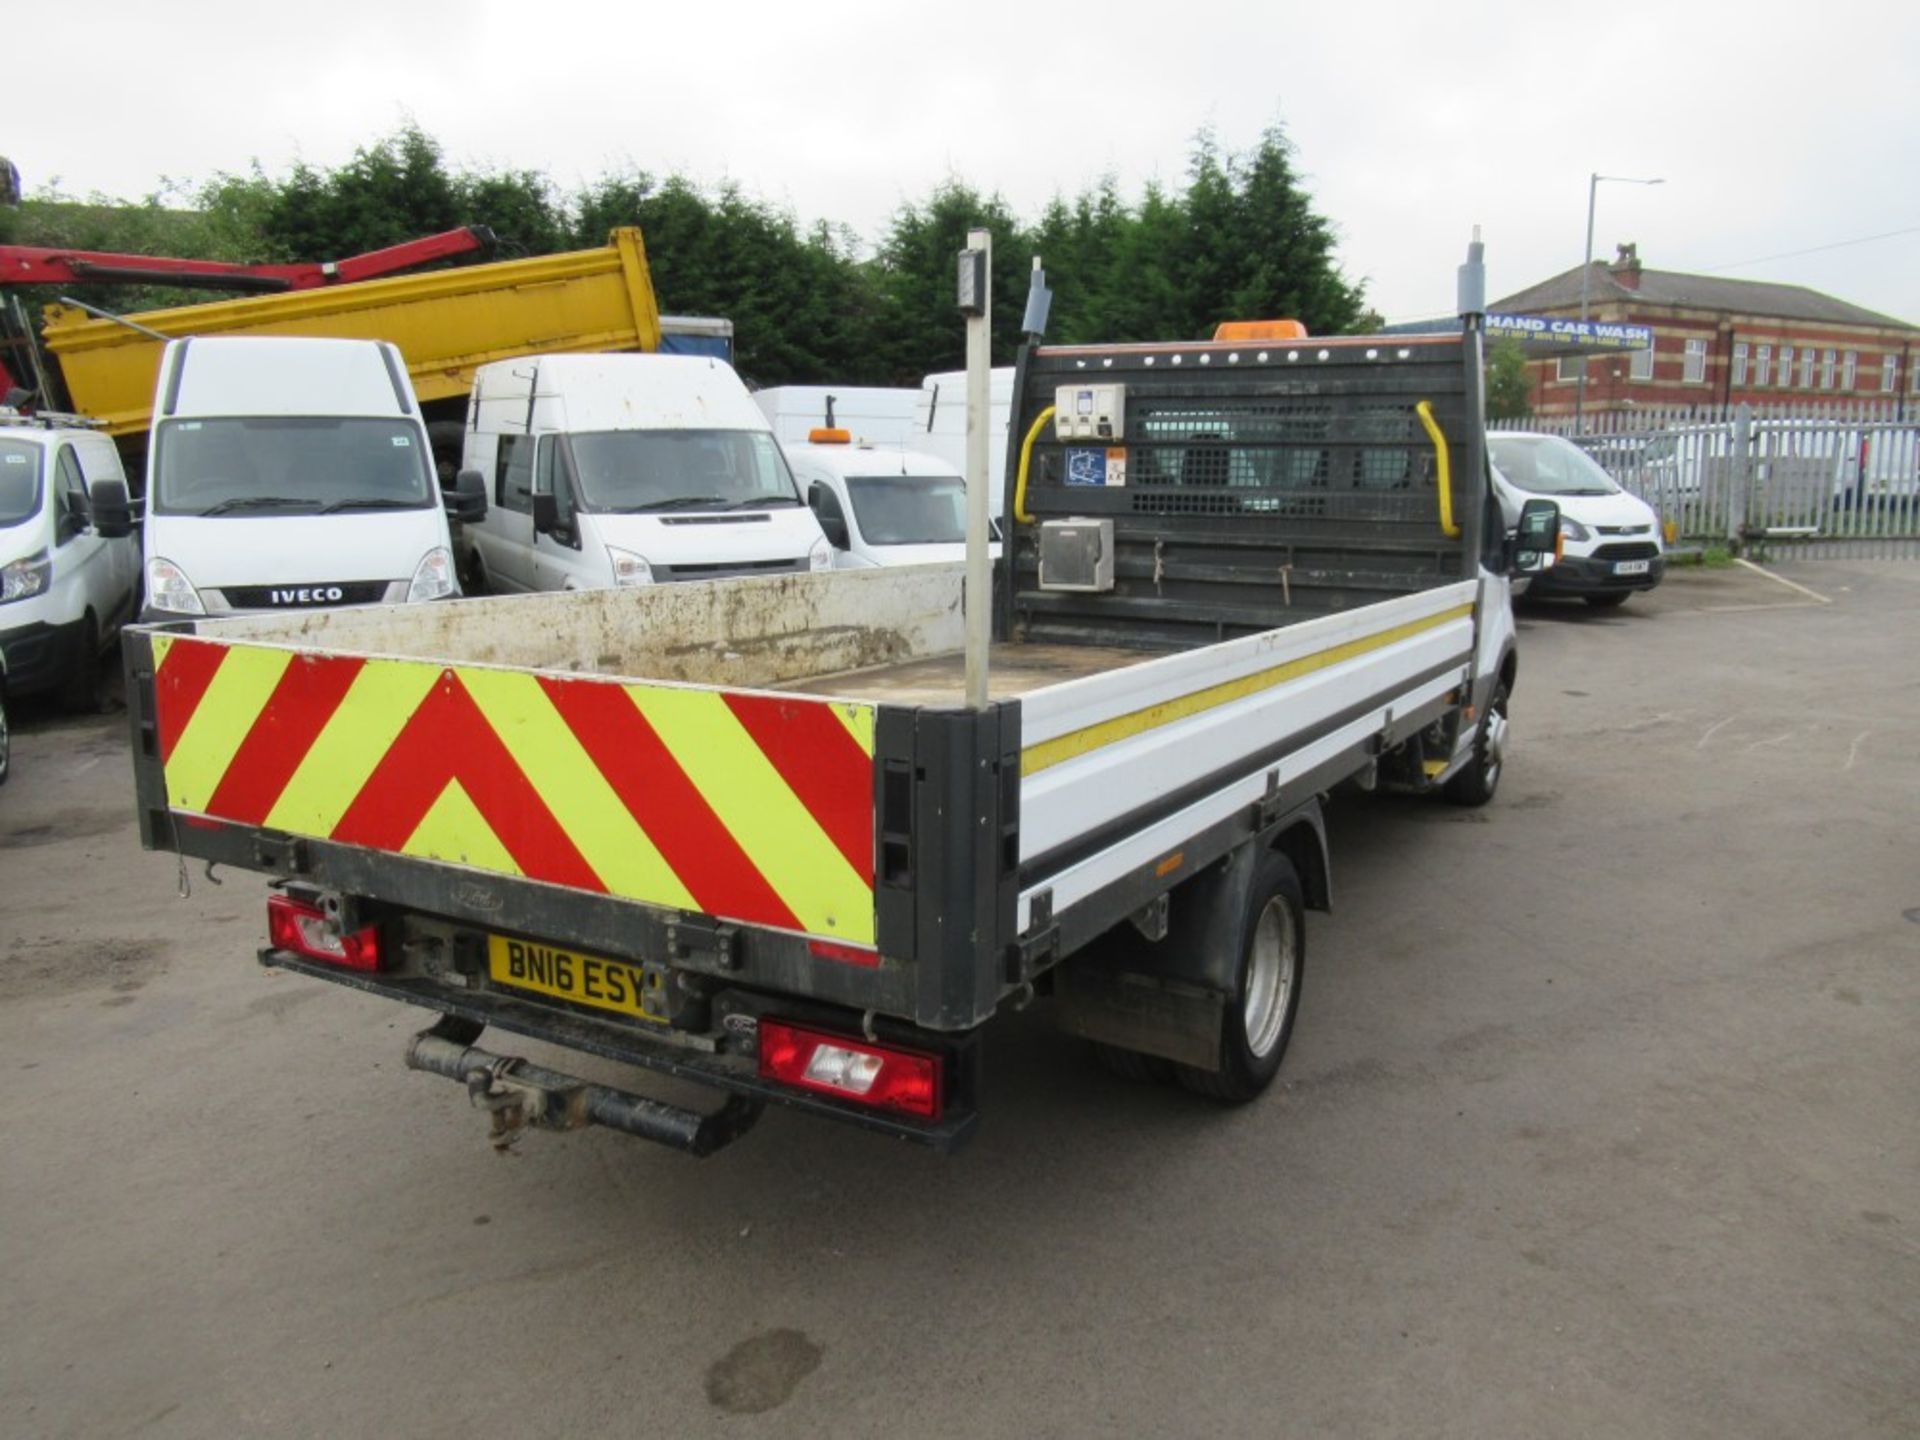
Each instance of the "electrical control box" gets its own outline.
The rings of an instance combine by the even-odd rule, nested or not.
[[[1056,438],[1063,441],[1082,440],[1117,441],[1123,437],[1125,426],[1125,386],[1121,384],[1061,385],[1056,392],[1054,420]]]
[[[1077,519],[1042,521],[1039,539],[1039,587],[1044,590],[1099,593],[1114,589],[1114,551],[1112,519]]]

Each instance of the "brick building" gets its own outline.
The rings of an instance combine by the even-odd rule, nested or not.
[[[1837,403],[1884,402],[1901,414],[1920,413],[1920,328],[1803,287],[1643,269],[1633,245],[1624,245],[1613,263],[1594,261],[1590,278],[1589,319],[1649,326],[1656,333],[1653,350],[1588,358],[1586,412],[1738,404],[1816,408]],[[1574,317],[1580,314],[1581,270],[1577,267],[1490,305],[1495,312]],[[1573,413],[1576,404],[1578,359],[1535,360],[1529,367],[1533,413],[1545,416]]]

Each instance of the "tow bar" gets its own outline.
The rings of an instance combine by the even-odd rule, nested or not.
[[[764,1102],[731,1094],[717,1111],[703,1113],[589,1082],[538,1066],[520,1057],[498,1055],[465,1043],[479,1034],[473,1022],[449,1016],[410,1039],[406,1054],[406,1066],[464,1083],[473,1104],[490,1112],[490,1143],[504,1153],[529,1126],[565,1131],[599,1124],[703,1158],[746,1133],[758,1118]]]

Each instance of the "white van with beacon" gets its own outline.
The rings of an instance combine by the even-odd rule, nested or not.
[[[478,368],[469,406],[460,485],[484,487],[491,501],[483,522],[468,527],[470,579],[500,592],[572,590],[830,569],[833,552],[802,496],[769,423],[731,367],[717,358],[655,354],[557,354],[496,362]]]
[[[932,454],[856,441],[847,429],[815,427],[806,442],[784,446],[795,475],[830,544],[834,547],[834,569],[853,569],[964,561],[965,557],[966,501],[964,477],[951,465]],[[999,557],[997,521],[990,517],[990,555]]]
[[[154,407],[143,534],[146,619],[445,599],[459,595],[446,508],[476,519],[485,496],[470,493],[441,496],[419,407],[397,347],[381,341],[291,337],[203,337],[170,341],[162,357]]]

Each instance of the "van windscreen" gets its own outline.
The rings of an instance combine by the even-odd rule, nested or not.
[[[406,420],[364,417],[240,417],[174,420],[157,427],[153,508],[164,514],[217,515],[274,512],[315,513],[392,508],[422,508],[437,503],[424,438],[417,424]]]
[[[795,484],[771,433],[747,430],[633,430],[577,433],[568,438],[582,504],[589,510],[616,513],[701,509],[752,509],[802,504]]]
[[[18,525],[38,512],[40,495],[40,446],[15,440],[0,439],[0,528]]]

